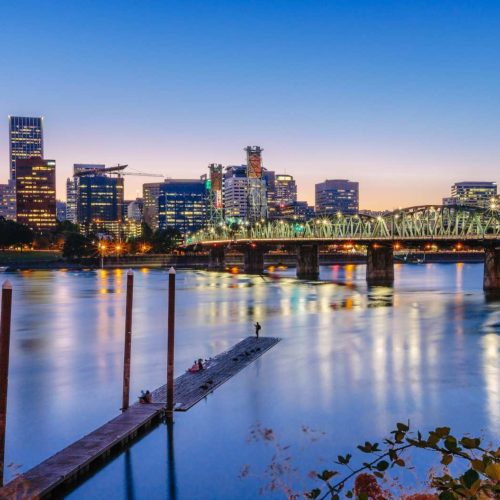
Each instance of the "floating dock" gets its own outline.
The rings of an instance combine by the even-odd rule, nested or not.
[[[108,458],[162,419],[165,414],[166,385],[152,391],[152,404],[133,404],[123,413],[49,458],[25,473],[18,476],[0,490],[0,499],[22,499],[58,497],[62,489],[105,463]],[[206,361],[204,370],[194,373],[185,373],[174,380],[174,402],[176,411],[186,411],[263,354],[279,342],[278,338],[264,337],[258,338],[248,337],[230,349]]]

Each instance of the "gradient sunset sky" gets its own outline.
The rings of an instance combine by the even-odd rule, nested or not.
[[[245,145],[262,145],[266,168],[296,176],[300,198],[314,202],[314,184],[328,178],[348,178],[360,182],[360,208],[379,209],[439,202],[453,182],[465,180],[500,181],[500,1],[459,1],[355,1],[274,0],[256,1],[33,1],[3,2],[0,9],[0,125],[0,183],[8,178],[8,115],[45,116],[45,157],[57,160],[57,198],[65,199],[65,183],[74,163],[127,163],[136,170],[192,179],[206,172],[208,163],[243,164]],[[126,177],[127,198],[140,194],[142,183],[161,179]]]

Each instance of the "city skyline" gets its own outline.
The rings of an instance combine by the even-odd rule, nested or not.
[[[29,1],[22,13],[13,5],[4,6],[5,27],[0,38],[7,47],[21,23],[25,28],[15,50],[4,53],[4,65],[10,68],[9,77],[1,80],[0,133],[0,183],[8,180],[8,116],[44,116],[44,155],[58,161],[57,190],[59,199],[65,198],[65,183],[74,163],[126,163],[143,172],[160,173],[171,178],[190,178],[205,173],[209,162],[231,165],[244,163],[244,144],[262,144],[265,168],[295,176],[299,198],[314,203],[314,184],[329,179],[349,178],[360,183],[360,209],[381,209],[440,202],[454,182],[474,180],[499,182],[500,152],[498,94],[500,70],[492,63],[500,48],[498,24],[499,4],[492,1],[474,5],[464,2],[401,5],[397,3],[360,2],[348,9],[340,3],[284,6],[284,2],[255,2],[248,6],[221,2],[214,8],[199,2],[186,2],[172,10],[169,3],[151,2],[146,9],[126,3],[60,5],[58,10]],[[142,180],[129,178],[126,183],[126,198],[141,192]],[[51,78],[31,78],[35,71],[50,71]],[[201,27],[208,23],[214,36],[208,37]]]

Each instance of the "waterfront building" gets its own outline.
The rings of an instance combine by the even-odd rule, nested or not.
[[[67,219],[76,225],[78,222],[78,186],[80,177],[76,176],[77,177],[68,178],[66,184],[66,199],[67,201],[66,214]],[[102,164],[73,164],[73,175],[77,174],[92,171],[100,170],[104,171],[106,165]]]
[[[155,232],[159,227],[159,220],[158,216],[159,212],[159,205],[160,187],[161,183],[147,183],[143,185],[143,221]]]
[[[162,231],[168,227],[172,227],[177,229],[184,235],[190,232],[194,232],[205,226],[207,221],[207,203],[208,193],[205,179],[168,179],[160,184],[160,194],[158,198],[158,215],[159,227]]]
[[[275,193],[274,202],[278,205],[282,207],[293,204],[297,201],[297,189],[296,182],[292,176],[283,174],[276,175],[275,188]]]
[[[494,200],[497,195],[497,184],[494,182],[464,182],[466,181],[453,184],[451,188],[451,197],[443,198],[443,205],[450,206],[471,206],[483,208],[489,208],[492,200]]]
[[[67,220],[66,209],[67,211],[67,206],[66,202],[60,200],[56,200],[56,215],[57,221],[63,222],[63,221]]]
[[[137,198],[127,204],[127,213],[126,215],[128,220],[137,222],[141,223],[143,219],[143,214],[144,204],[142,198]]]
[[[16,180],[16,161],[19,159],[27,159],[31,157],[44,158],[43,135],[43,117],[29,117],[9,116],[9,142],[10,164],[10,179]]]
[[[39,157],[32,157],[25,159],[18,158],[16,161],[16,218],[17,222],[24,224],[37,231],[52,230],[56,225],[56,162],[53,160],[46,160]]]
[[[92,169],[89,173],[79,177],[77,191],[77,221],[85,233],[92,231],[105,231],[109,232],[118,238],[121,238],[123,218],[124,182],[122,177],[106,175],[105,173],[98,171],[104,169]]]
[[[246,170],[247,180],[247,204],[246,219],[251,222],[256,222],[262,220],[267,219],[268,215],[267,190],[266,180],[263,175],[264,171],[262,157],[262,153],[263,149],[259,146],[247,146],[245,150],[247,154],[247,166]]]
[[[245,220],[247,216],[248,194],[248,184],[245,165],[241,165],[239,166],[227,166],[224,173],[224,183],[223,198],[225,218],[230,220],[234,219]]]
[[[75,224],[77,223],[77,178],[67,178],[66,185],[66,219]]]
[[[314,207],[310,206],[306,201],[296,201],[279,207],[278,212],[277,218],[285,220],[291,222],[295,221],[298,222],[305,222],[314,218],[315,214]]]
[[[353,215],[358,213],[359,207],[359,183],[341,179],[336,180],[326,180],[315,185],[315,209],[317,215],[335,215],[339,213],[346,215]]]
[[[10,220],[16,220],[16,202],[15,181],[10,180],[5,184],[0,184],[0,217]]]
[[[223,168],[222,164],[211,163],[208,167],[209,171],[209,176],[206,180],[206,185],[208,193],[208,200],[207,205],[208,209],[207,216],[210,224],[215,225],[223,222],[224,218],[223,191]]]
[[[266,193],[267,203],[267,215],[269,219],[275,219],[277,210],[276,195],[276,176],[275,171],[268,170],[264,167],[262,170],[262,177],[265,182]]]

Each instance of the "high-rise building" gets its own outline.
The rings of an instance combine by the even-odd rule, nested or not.
[[[60,200],[56,200],[56,215],[57,221],[62,222],[66,220],[67,220],[67,213],[66,215],[67,210],[67,206],[66,202]]]
[[[259,221],[262,219],[267,219],[268,214],[267,197],[267,186],[266,181],[263,177],[264,168],[263,170],[262,153],[263,149],[259,146],[247,146],[245,150],[247,154],[247,182],[248,186],[247,191],[247,219],[251,222]]]
[[[124,179],[121,177],[113,177],[100,172],[99,169],[94,169],[91,173],[80,175],[78,180],[77,195],[77,220],[84,232],[105,230],[111,233],[116,237],[120,238],[122,235],[123,211],[124,189]]]
[[[471,206],[485,208],[489,208],[492,200],[494,200],[497,194],[497,184],[494,182],[459,182],[452,185],[451,190],[451,197],[443,198],[443,205]]]
[[[136,222],[141,223],[143,219],[143,214],[144,204],[142,198],[136,198],[136,199],[127,204],[127,219]]]
[[[25,159],[16,159],[16,216],[17,222],[27,225],[34,230],[43,231],[53,229],[56,225],[56,174],[55,176],[56,162],[53,160],[46,160],[39,157],[32,157]]]
[[[143,218],[145,223],[155,232],[159,227],[159,221],[158,217],[159,211],[159,205],[160,187],[161,183],[147,183],[143,185]]]
[[[294,176],[288,175],[280,174],[276,175],[275,188],[275,193],[274,200],[276,204],[282,207],[288,205],[292,204],[297,201],[297,189],[296,182],[293,177]]]
[[[67,179],[66,186],[66,197],[67,201],[66,212],[66,218],[74,224],[78,224],[78,194],[79,176],[75,176]],[[104,164],[73,164],[73,174],[79,174],[88,171],[102,171],[106,168]]]
[[[346,180],[326,180],[315,185],[315,210],[317,215],[335,215],[339,213],[346,215],[353,215],[358,213],[359,207],[359,183]]]
[[[162,231],[168,227],[173,227],[177,229],[184,235],[198,230],[205,226],[207,222],[207,194],[206,181],[203,179],[166,179],[160,186],[160,194],[158,199],[159,205],[159,227]]]
[[[7,184],[0,184],[0,217],[10,220],[16,220],[16,200],[15,181],[9,180]]]
[[[275,172],[263,168],[262,177],[265,182],[266,193],[267,203],[267,214],[269,219],[276,218],[277,207],[275,198],[276,194],[276,176]]]
[[[211,163],[208,167],[209,169],[209,176],[206,181],[206,185],[208,193],[208,200],[207,205],[208,211],[207,215],[209,223],[213,225],[220,223],[224,220],[223,191],[223,168],[222,164]]]
[[[75,224],[78,222],[77,209],[77,202],[78,198],[77,193],[77,178],[67,178],[66,185],[66,216],[67,220]]]
[[[14,180],[16,177],[16,160],[21,159],[26,159],[32,157],[44,158],[43,137],[43,117],[27,117],[9,116],[9,139],[10,161],[10,178]]]
[[[285,220],[289,222],[305,222],[314,218],[315,214],[314,207],[310,206],[306,201],[295,201],[289,204],[281,206],[278,210],[278,215],[280,219]]]
[[[223,198],[225,217],[227,219],[239,219],[243,220],[247,218],[248,198],[248,183],[245,164],[240,166],[227,166],[224,173],[224,183]]]

